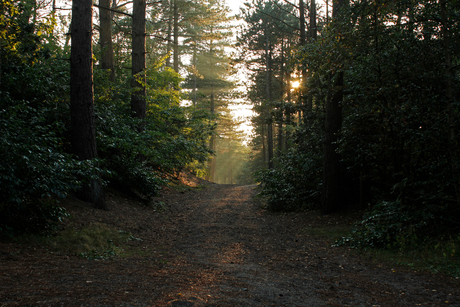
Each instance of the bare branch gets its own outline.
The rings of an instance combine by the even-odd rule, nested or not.
[[[296,30],[300,30],[300,29],[291,25],[287,23],[283,20],[281,19],[264,12],[256,8],[256,12],[257,10],[258,12],[270,17],[278,21],[291,28]]]
[[[296,8],[297,9],[298,9],[300,8],[296,5],[286,0],[283,0],[283,1]]]
[[[109,8],[98,6],[100,5],[94,4],[93,5],[93,6],[99,8],[99,9],[103,9],[107,10],[120,14],[125,15],[131,17],[132,17],[132,15],[124,12]]]

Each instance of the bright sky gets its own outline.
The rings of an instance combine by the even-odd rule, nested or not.
[[[242,129],[247,135],[251,134],[252,128],[254,127],[250,126],[250,121],[249,117],[253,115],[252,109],[252,105],[238,104],[233,105],[229,105],[232,110],[232,114],[237,118],[245,120],[243,124],[240,125],[240,129]],[[243,6],[243,3],[249,0],[226,0],[227,5],[229,6],[233,14],[238,14],[240,10],[239,8]]]
[[[226,0],[227,5],[231,8],[232,12],[235,14],[239,13],[239,7],[243,6],[244,0]]]

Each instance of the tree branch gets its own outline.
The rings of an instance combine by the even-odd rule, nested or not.
[[[283,0],[283,1],[296,8],[297,9],[298,9],[300,8],[296,5],[286,0]]]
[[[260,10],[257,8],[255,8],[258,12],[270,17],[278,21],[291,28],[296,30],[300,30],[300,29],[291,25],[287,23],[283,20],[273,16]]]
[[[93,6],[99,8],[99,9],[103,9],[107,10],[120,14],[125,15],[131,17],[132,17],[132,15],[124,12],[109,8],[98,6],[100,5],[94,4],[93,5]]]
[[[290,15],[296,17],[294,18],[298,18],[298,16],[297,16],[291,12],[281,7],[279,3],[275,2],[274,4],[281,10],[289,14]]]

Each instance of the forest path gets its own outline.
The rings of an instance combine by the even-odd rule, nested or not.
[[[460,305],[460,289],[444,284],[436,284],[434,276],[419,274],[365,262],[351,255],[347,248],[333,248],[324,238],[308,235],[307,227],[324,227],[328,224],[332,227],[348,222],[339,216],[322,217],[315,213],[285,214],[274,214],[261,209],[260,204],[253,200],[254,186],[210,185],[187,203],[181,227],[181,236],[170,252],[179,255],[176,274],[183,277],[184,283],[178,288],[168,293],[170,306],[423,306]]]
[[[276,214],[263,210],[254,198],[255,192],[254,186],[243,186],[210,184],[181,194],[172,190],[157,199],[158,208],[142,206],[114,191],[108,193],[109,211],[96,210],[78,201],[65,204],[72,216],[73,225],[86,225],[100,223],[129,232],[139,239],[130,242],[130,252],[123,257],[101,260],[94,260],[54,252],[40,247],[0,242],[0,307],[27,306],[129,306],[176,307],[291,306],[460,306],[460,291],[458,280],[438,274],[419,273],[362,259],[344,247],[331,247],[325,238],[314,234],[312,230],[347,225],[351,220],[339,215],[322,216],[315,212]]]
[[[290,233],[289,229],[280,229],[275,221],[264,216],[264,212],[253,202],[254,186],[236,186],[212,185],[207,192],[208,196],[195,201],[189,205],[189,213],[182,229],[183,235],[180,241],[174,247],[175,252],[181,254],[184,262],[184,271],[191,275],[199,273],[202,277],[198,285],[191,284],[180,291],[182,297],[173,302],[172,306],[193,306],[197,305],[212,306],[320,306],[320,300],[316,292],[317,288],[315,274],[302,275],[299,269],[306,264],[291,262],[286,268],[278,267],[278,262],[286,263],[290,256],[292,249],[302,249],[295,233]],[[307,252],[302,254],[307,259]]]

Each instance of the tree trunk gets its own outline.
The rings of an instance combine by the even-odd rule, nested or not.
[[[454,75],[450,45],[450,37],[448,19],[447,15],[446,0],[440,0],[441,12],[442,33],[445,62],[445,88],[447,108],[448,135],[449,145],[449,151],[451,163],[451,170],[454,177],[457,177],[457,168],[456,164],[458,160],[458,145],[456,136],[455,121],[454,100],[452,80],[454,79]],[[454,179],[454,186],[456,193],[457,202],[460,204],[460,183]]]
[[[216,162],[215,156],[211,156],[209,162],[209,174],[205,179],[209,181],[213,181],[215,180],[215,176]],[[215,103],[214,88],[211,84],[210,106],[210,110],[211,114],[215,115]],[[215,151],[216,144],[215,143],[215,138],[214,134],[212,134],[210,140],[209,146],[212,151]]]
[[[71,100],[70,104],[71,120],[71,144],[73,154],[80,160],[90,160],[97,157],[94,108],[93,93],[92,41],[92,0],[74,0],[72,7],[71,38]],[[89,183],[84,185],[78,195],[84,200],[92,203],[99,208],[106,208],[105,203],[103,189],[98,179],[91,179]]]
[[[299,3],[300,25],[300,46],[301,48],[305,46],[306,42],[306,32],[305,23],[306,25],[305,16],[305,8],[304,1],[302,0]],[[308,109],[311,109],[307,106],[308,102],[306,100],[304,95],[306,79],[307,77],[307,73],[305,65],[301,65],[301,85],[299,89],[300,93],[300,101],[301,107]],[[302,109],[300,109],[299,112],[299,124],[302,120]],[[304,116],[306,115],[305,113],[305,109],[304,110]]]
[[[283,120],[281,116],[278,122],[278,139],[277,156],[280,157],[282,156],[284,143],[283,132]]]
[[[197,102],[197,60],[197,43],[195,40],[193,50],[193,71],[194,69],[193,76],[193,83],[194,83],[192,92],[193,100],[193,106],[196,106]]]
[[[316,2],[315,0],[311,0],[310,15],[310,26],[309,30],[310,42],[312,42],[316,41],[317,37],[317,31],[316,12]]]
[[[267,122],[267,138],[268,160],[268,168],[271,169],[274,167],[273,160],[274,157],[273,152],[273,131],[271,113],[271,54],[269,36],[267,29],[266,38],[266,106],[267,112],[266,116]]]
[[[174,12],[174,25],[173,23],[174,29],[174,41],[173,45],[174,51],[174,64],[173,62],[175,72],[179,73],[179,45],[178,41],[179,37],[179,16],[178,9],[177,0],[174,0],[174,4],[173,8]]]
[[[111,0],[99,0],[100,32],[101,58],[101,69],[110,71],[109,80],[113,82],[115,81],[114,60],[113,48],[112,39],[112,14],[109,9]]]
[[[172,33],[173,17],[174,19],[173,12],[173,1],[175,0],[169,0],[168,3],[169,7],[169,11],[167,39],[167,53],[168,57],[167,57],[165,66],[167,67],[171,67],[171,59]]]
[[[331,99],[326,103],[325,126],[323,154],[323,174],[322,197],[322,203],[321,210],[322,214],[329,214],[338,210],[341,196],[340,193],[340,182],[341,178],[340,169],[340,157],[337,151],[337,146],[338,134],[341,128],[342,120],[342,109],[341,105],[343,98],[343,72],[339,72],[333,89],[334,93]]]
[[[283,105],[279,107],[278,113],[278,136],[277,157],[281,157],[282,155],[284,144],[283,134],[284,116],[284,109]],[[281,84],[283,85],[282,92],[286,92],[286,87],[288,92],[290,88],[285,86],[286,71],[285,68],[285,44],[284,39],[282,39],[281,44],[281,71],[280,75],[281,79]]]
[[[134,116],[140,119],[144,119],[146,116],[146,109],[145,66],[145,25],[146,21],[145,17],[146,9],[146,4],[145,0],[134,0],[133,5],[133,14],[132,37],[132,62],[133,92],[131,98],[131,110]]]
[[[305,22],[306,24],[305,17],[305,5],[303,0],[301,0],[299,3],[299,8],[300,26],[300,46],[304,46],[306,42],[306,31]]]
[[[265,125],[263,122],[261,128],[262,131],[261,132],[262,150],[263,165],[266,165],[267,163],[267,157],[266,142],[266,138],[265,133],[266,135],[265,129]]]
[[[291,72],[289,69],[286,74],[287,94],[287,104],[285,110],[286,121],[286,125],[284,126],[289,127],[291,124],[291,105],[292,101],[291,88]],[[285,138],[285,150],[289,149],[289,145],[291,137],[290,133],[288,129],[286,129]],[[290,47],[290,43],[289,41],[289,45]]]
[[[343,95],[344,73],[340,69],[335,79],[335,83],[332,89],[333,93],[331,98],[326,100],[326,106],[323,157],[323,173],[322,196],[322,201],[321,210],[322,214],[329,214],[338,210],[340,206],[340,186],[341,182],[340,161],[340,157],[337,151],[337,142],[342,123],[342,107]],[[337,20],[339,11],[345,3],[345,0],[333,1],[333,18]],[[338,63],[339,68],[342,63]]]

